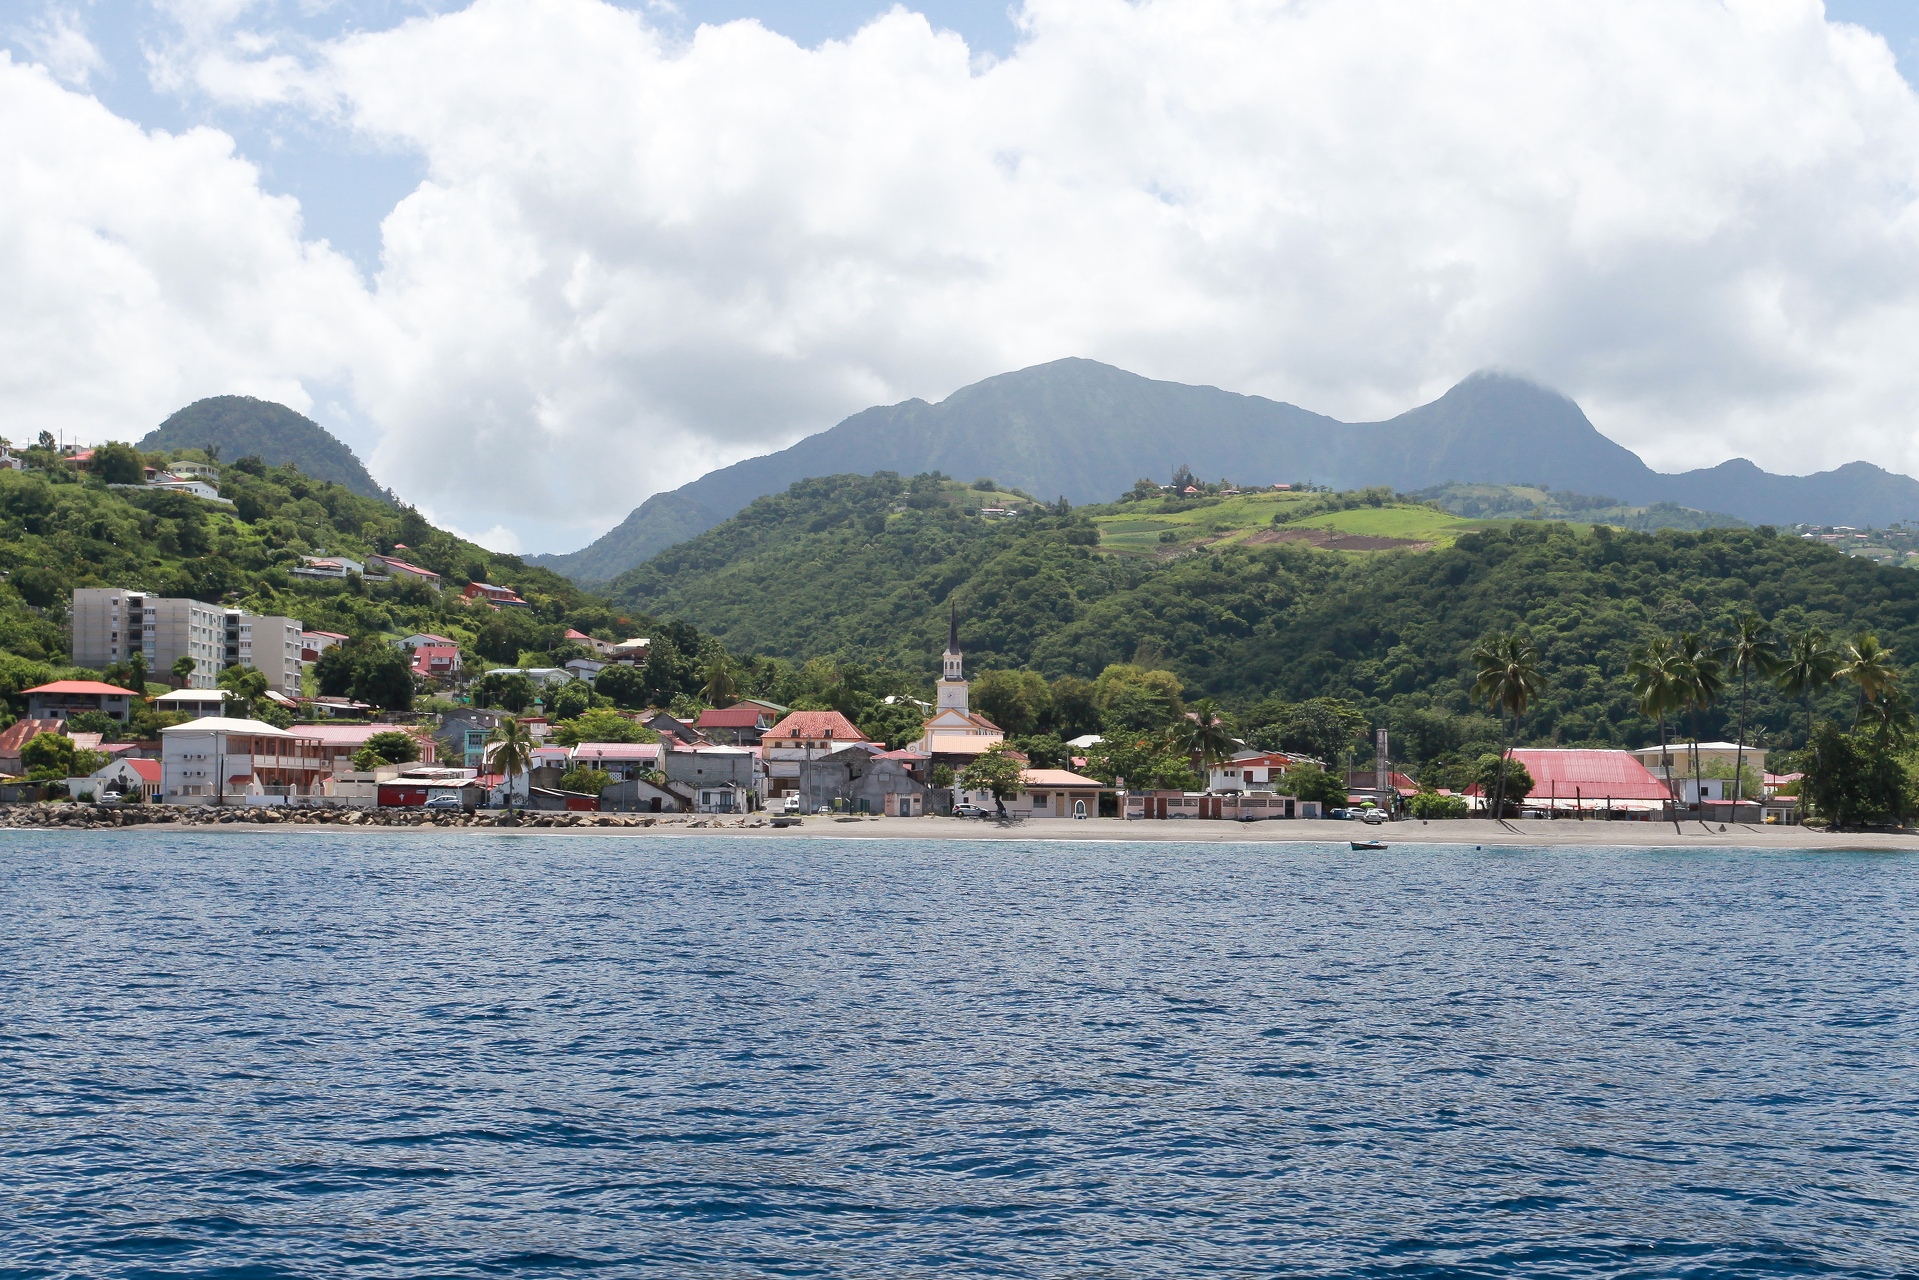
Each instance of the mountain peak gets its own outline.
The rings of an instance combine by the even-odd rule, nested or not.
[[[270,465],[292,464],[313,478],[337,483],[363,496],[391,501],[393,497],[376,482],[350,448],[312,420],[282,404],[242,395],[222,395],[201,399],[175,412],[138,442],[138,449],[154,451],[215,447],[224,461],[254,454]]]

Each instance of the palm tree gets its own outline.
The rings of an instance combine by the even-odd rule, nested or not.
[[[1695,801],[1703,823],[1705,813],[1702,796],[1701,759],[1699,752],[1700,718],[1722,695],[1724,690],[1723,665],[1719,652],[1695,632],[1683,632],[1672,649],[1679,663],[1680,694],[1683,706],[1691,713],[1693,732],[1689,750],[1695,785]]]
[[[1792,637],[1775,676],[1778,687],[1789,697],[1804,697],[1807,720],[1806,746],[1811,745],[1813,724],[1813,696],[1817,689],[1832,682],[1840,665],[1840,654],[1830,644],[1826,633],[1817,628],[1806,628]]]
[[[1858,707],[1855,719],[1855,730],[1863,723],[1868,705],[1879,701],[1897,686],[1899,675],[1892,650],[1882,644],[1873,633],[1863,632],[1848,643],[1841,654],[1841,664],[1835,672],[1837,678],[1853,681],[1858,689]]]
[[[1735,764],[1735,805],[1743,796],[1743,753],[1747,722],[1749,677],[1756,674],[1764,678],[1771,678],[1781,665],[1771,624],[1749,609],[1736,621],[1733,636],[1724,651],[1726,660],[1739,679],[1739,710]]]
[[[716,655],[709,663],[705,672],[705,683],[702,689],[702,695],[710,706],[720,707],[732,701],[737,693],[737,686],[731,666],[724,656]]]
[[[536,744],[529,728],[516,717],[503,717],[488,739],[493,744],[489,760],[505,777],[509,809],[511,806],[511,786],[514,775],[530,771]]]
[[[1232,736],[1230,722],[1218,712],[1213,699],[1207,698],[1194,703],[1187,715],[1174,723],[1172,731],[1175,737],[1174,747],[1191,755],[1196,760],[1201,776],[1207,775],[1214,764],[1231,758],[1240,743]]]
[[[1635,648],[1629,659],[1628,672],[1640,712],[1658,723],[1661,765],[1664,769],[1670,807],[1672,770],[1667,745],[1666,717],[1684,705],[1684,674],[1670,639],[1660,636]]]
[[[1537,648],[1529,638],[1517,633],[1494,633],[1484,638],[1469,654],[1475,677],[1470,696],[1483,701],[1501,718],[1503,740],[1493,808],[1494,818],[1503,817],[1507,763],[1519,722],[1531,701],[1538,697],[1544,685]]]

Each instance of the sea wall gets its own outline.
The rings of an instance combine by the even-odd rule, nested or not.
[[[686,829],[720,827],[764,827],[764,819],[687,816],[664,816],[585,812],[483,811],[469,813],[403,808],[380,809],[114,805],[79,803],[36,803],[0,807],[0,828],[65,829],[96,829],[150,825],[215,826],[219,825],[453,828],[638,828],[661,826]]]

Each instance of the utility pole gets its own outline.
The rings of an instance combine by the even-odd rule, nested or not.
[[[1393,810],[1392,800],[1387,797],[1397,798],[1391,789],[1390,770],[1388,756],[1389,747],[1388,730],[1382,727],[1376,730],[1376,756],[1375,760],[1376,788],[1382,806],[1391,814]]]

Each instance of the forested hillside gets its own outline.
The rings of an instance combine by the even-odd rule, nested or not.
[[[312,420],[283,405],[248,396],[226,395],[202,399],[177,411],[139,441],[137,447],[146,452],[208,451],[229,461],[245,456],[259,457],[270,465],[293,465],[309,477],[339,484],[366,498],[388,497],[350,448]]]
[[[1264,699],[1346,698],[1380,723],[1420,723],[1428,735],[1472,732],[1443,722],[1472,713],[1462,659],[1475,640],[1495,628],[1525,627],[1540,645],[1550,686],[1524,728],[1528,739],[1566,744],[1644,744],[1655,729],[1634,710],[1624,671],[1629,649],[1655,632],[1720,628],[1749,606],[1787,629],[1816,624],[1839,636],[1869,627],[1906,659],[1919,654],[1919,574],[1874,565],[1768,528],[1649,534],[1529,520],[1482,528],[1432,551],[1343,553],[1292,543],[1222,542],[1156,560],[1102,552],[1096,519],[1121,508],[1048,509],[1012,520],[987,521],[951,505],[913,506],[914,491],[937,483],[882,475],[805,481],[623,577],[615,586],[618,606],[686,619],[737,650],[796,656],[825,654],[932,674],[943,637],[948,600],[957,605],[970,669],[1030,668],[1047,676],[1095,677],[1110,664],[1136,661],[1176,672],[1191,697],[1209,694],[1245,713]],[[1755,693],[1755,723],[1776,740],[1803,733],[1802,715],[1765,688]],[[1698,729],[1723,737],[1731,707],[1723,703]]]

